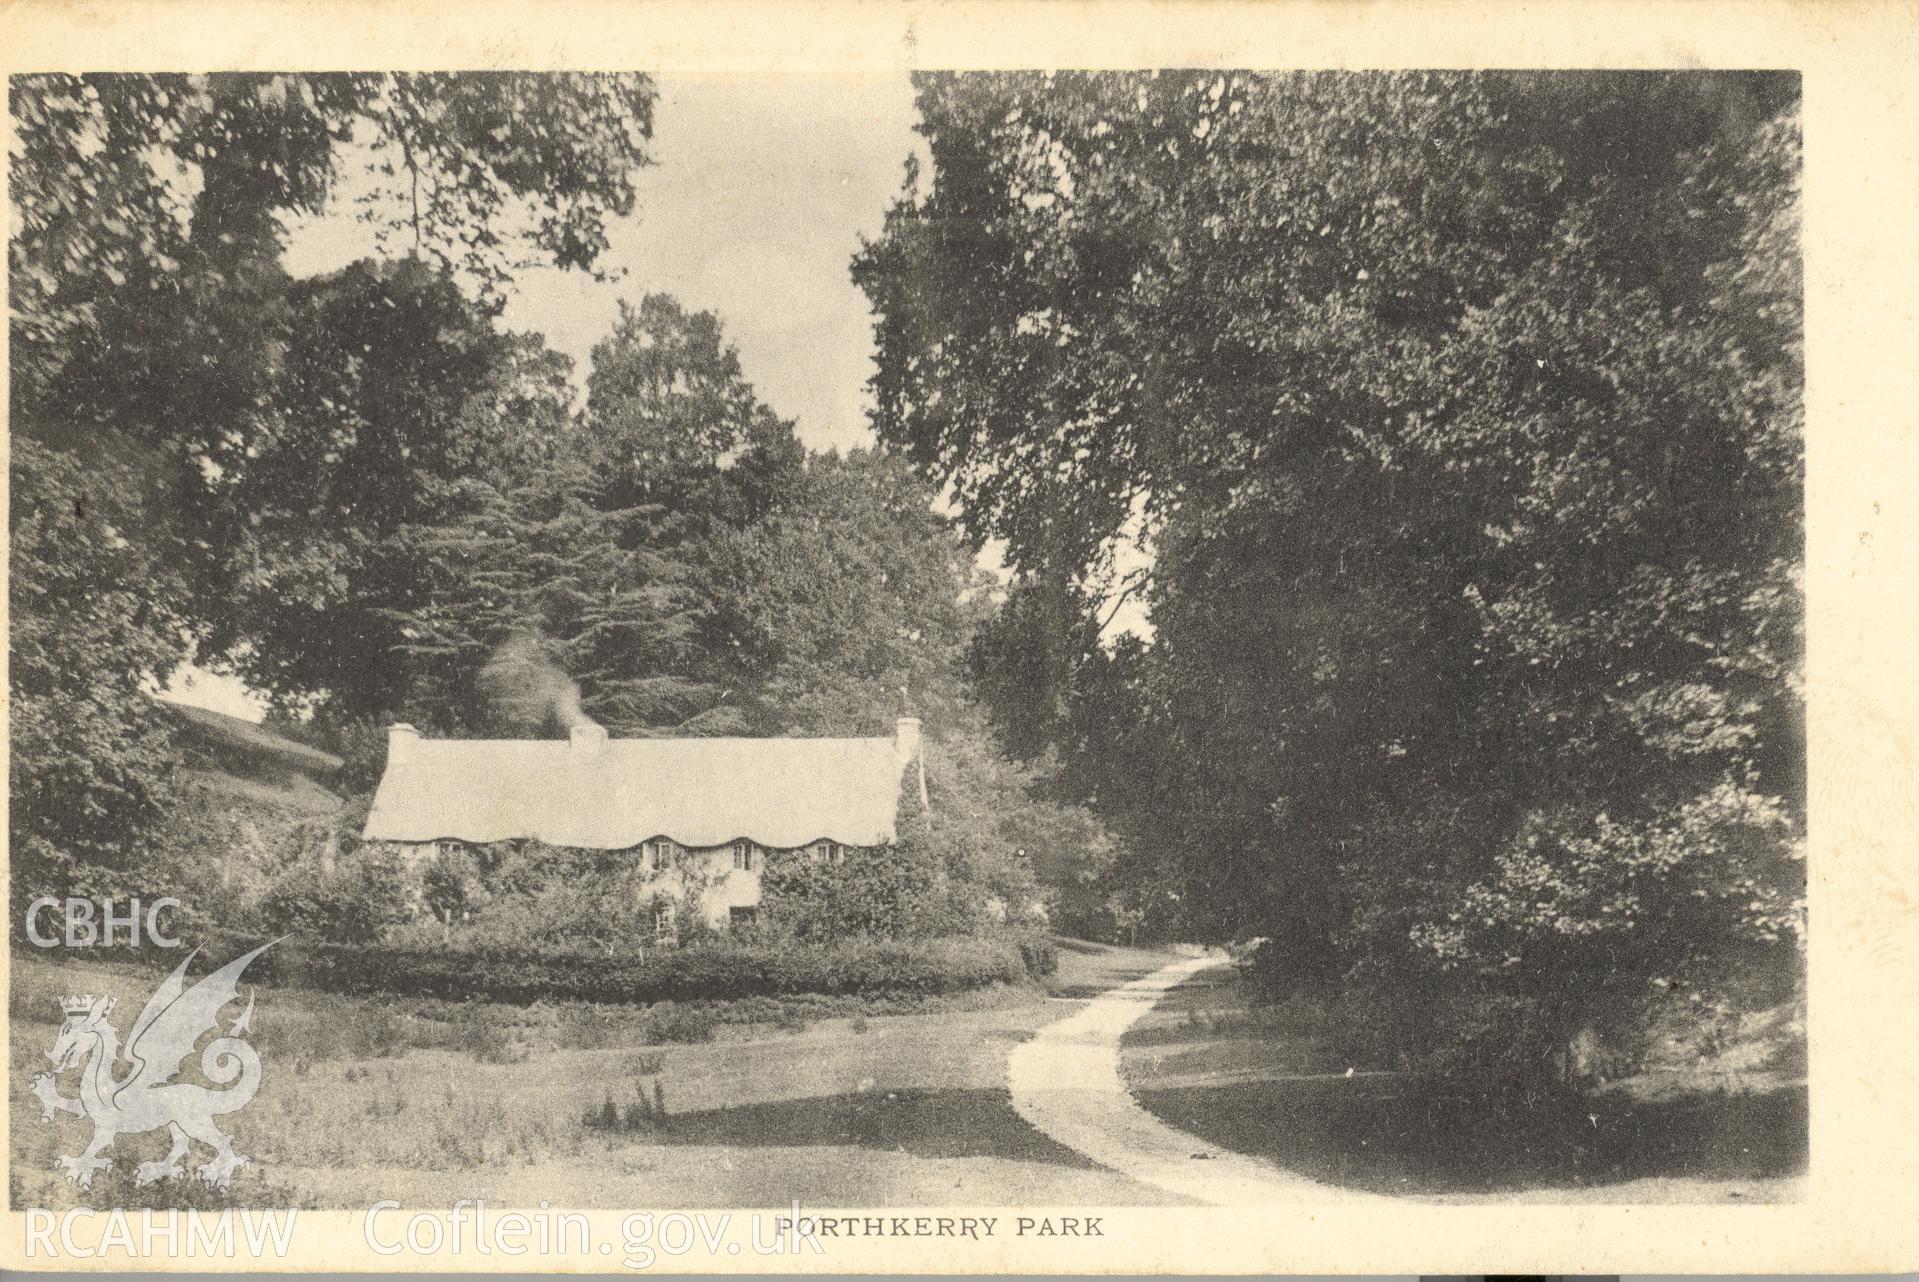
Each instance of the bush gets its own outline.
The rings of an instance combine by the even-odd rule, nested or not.
[[[1017,937],[1017,946],[1027,973],[1036,978],[1051,975],[1058,969],[1058,948],[1050,936],[1037,932],[1028,932]]]
[[[829,863],[800,858],[772,861],[762,880],[766,924],[772,931],[818,945],[828,941],[852,938],[922,938],[967,931],[976,925],[969,908],[986,893],[941,875],[939,855],[922,844],[904,840],[892,845],[849,849],[841,862]]]
[[[669,1000],[654,1007],[646,1014],[645,1030],[648,1041],[663,1043],[699,1043],[712,1041],[718,1021],[711,1011],[698,1006],[681,1005]]]
[[[402,922],[407,898],[406,876],[398,860],[389,853],[363,848],[329,867],[317,857],[304,858],[284,869],[267,888],[260,906],[266,928],[276,933],[310,933],[343,946],[363,949],[385,929]]]

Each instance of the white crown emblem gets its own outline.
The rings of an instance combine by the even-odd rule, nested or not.
[[[61,997],[60,1002],[63,1013],[67,1015],[86,1014],[91,1012],[95,1002],[94,996],[90,994],[82,995]]]

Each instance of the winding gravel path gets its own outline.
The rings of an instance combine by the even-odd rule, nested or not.
[[[1216,956],[1181,960],[1097,997],[1075,1015],[1047,1026],[1014,1050],[1009,1061],[1009,1085],[1014,1108],[1029,1124],[1101,1165],[1148,1184],[1206,1204],[1237,1205],[1371,1198],[1364,1194],[1320,1184],[1257,1159],[1220,1148],[1160,1121],[1137,1103],[1125,1087],[1120,1064],[1120,1036],[1170,989],[1197,971],[1221,964]]]

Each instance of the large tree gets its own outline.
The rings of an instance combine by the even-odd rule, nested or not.
[[[11,856],[16,892],[91,893],[97,869],[123,865],[133,836],[153,825],[170,801],[173,752],[167,725],[141,687],[147,674],[165,669],[178,653],[177,587],[167,566],[124,533],[145,524],[144,489],[137,469],[111,458],[85,459],[26,438],[11,441],[9,621],[10,660],[9,755]]]
[[[787,482],[803,455],[791,422],[780,418],[759,396],[742,372],[737,350],[726,340],[718,316],[707,311],[689,311],[669,295],[647,294],[636,305],[622,300],[614,330],[594,347],[587,379],[584,459],[606,484],[609,503],[657,503],[671,508],[690,536],[718,523],[740,525],[766,511],[773,494]]]
[[[1550,1043],[1616,990],[1790,950],[1801,917],[1800,404],[1796,82],[1789,76],[1713,74],[922,75],[916,83],[934,171],[898,202],[854,269],[879,311],[878,430],[956,495],[973,539],[1002,538],[1023,581],[995,642],[1001,654],[1051,653],[997,672],[1003,719],[1076,758],[1069,776],[1174,860],[1192,930],[1272,933],[1293,973],[1414,979],[1518,1002]],[[1094,641],[1131,542],[1147,549],[1153,643],[1115,655]]]
[[[86,848],[88,860],[122,859],[137,843],[144,803],[164,782],[164,755],[149,727],[141,687],[196,651],[205,661],[252,657],[248,673],[279,694],[314,682],[315,647],[285,658],[250,642],[288,636],[290,613],[321,608],[372,529],[393,518],[390,487],[365,514],[347,486],[409,480],[369,470],[350,482],[342,464],[442,441],[449,420],[424,402],[468,403],[471,380],[436,332],[414,336],[440,348],[408,376],[452,375],[457,386],[371,389],[349,366],[375,349],[335,353],[331,386],[304,400],[288,375],[309,342],[378,328],[353,298],[452,314],[430,278],[454,277],[491,313],[510,270],[534,256],[591,271],[605,243],[604,222],[633,208],[633,173],[648,161],[654,88],[644,75],[389,74],[34,75],[11,78],[10,416],[13,438],[14,838]],[[371,272],[298,288],[279,265],[286,216],[325,213],[336,188],[354,192],[358,213],[378,223],[394,251],[421,261],[411,277]],[[92,708],[88,771],[70,769],[20,735],[75,714],[79,700]],[[114,622],[69,606],[90,591]],[[304,538],[291,529],[314,504],[325,509]],[[353,417],[374,404],[402,411],[397,420]],[[391,373],[407,365],[403,354],[380,352]],[[346,389],[358,404],[324,398]]]
[[[379,553],[384,565],[407,567],[408,574],[384,576],[388,590],[366,602],[388,639],[380,661],[386,707],[436,734],[561,735],[583,714],[622,736],[677,727],[730,728],[719,716],[722,698],[698,639],[705,601],[690,583],[686,543],[666,536],[667,516],[657,504],[622,506],[607,501],[607,488],[575,455],[564,454],[510,486],[475,480],[461,485],[462,511],[444,521],[405,527]]]
[[[285,701],[323,700],[332,714],[372,716],[397,708],[407,677],[385,659],[402,638],[386,607],[414,591],[430,570],[416,546],[396,537],[405,529],[467,518],[496,490],[516,487],[561,456],[571,441],[569,363],[534,336],[504,334],[447,276],[411,259],[389,264],[362,262],[330,275],[296,283],[287,291],[287,341],[267,409],[273,423],[249,445],[249,457],[218,479],[208,521],[224,551],[212,599],[198,603],[202,654],[222,656],[257,690]]]
[[[953,724],[970,695],[964,673],[964,652],[986,607],[984,576],[971,562],[950,521],[933,511],[934,492],[894,455],[860,448],[845,455],[815,454],[787,481],[761,520],[718,533],[702,559],[697,579],[713,607],[706,626],[707,640],[752,724],[766,733],[890,734],[894,716],[908,706],[934,727]]]
[[[544,400],[541,431],[517,421],[503,439],[519,449],[490,466],[465,466],[444,487],[413,486],[414,512],[367,558],[375,572],[351,603],[381,661],[355,684],[362,698],[347,714],[398,710],[440,733],[557,733],[582,712],[619,734],[735,732],[745,724],[740,673],[708,645],[718,583],[697,571],[731,538],[752,527],[802,479],[804,453],[791,428],[758,399],[712,313],[688,311],[666,295],[648,295],[637,305],[623,304],[614,330],[594,348],[585,407],[575,416]],[[479,363],[502,369],[497,349],[481,349]],[[485,443],[485,432],[467,432],[462,441]]]

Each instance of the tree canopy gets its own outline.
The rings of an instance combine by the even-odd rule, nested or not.
[[[15,131],[8,178],[17,224],[9,243],[14,796],[14,837],[59,842],[70,818],[88,815],[92,860],[124,860],[167,773],[142,690],[190,657],[234,666],[278,697],[338,685],[384,642],[378,634],[317,628],[366,567],[367,548],[438,501],[443,486],[504,447],[497,428],[551,377],[550,360],[490,329],[508,273],[533,257],[591,270],[605,245],[604,222],[634,207],[633,174],[648,161],[655,89],[645,75],[397,74],[23,75],[8,82]],[[280,265],[287,217],[320,212],[345,193],[409,260],[296,283]]]
[[[921,75],[915,83],[933,171],[910,185],[854,268],[878,313],[877,430],[933,482],[952,487],[970,538],[1003,540],[1021,580],[979,652],[1001,723],[1027,753],[1061,750],[1076,791],[1131,828],[1175,885],[1155,901],[1197,932],[1268,935],[1291,977],[1390,977],[1521,997],[1556,1037],[1611,992],[1791,948],[1802,923],[1801,404],[1797,85],[1792,76],[1717,74],[1193,74]],[[1099,642],[1126,545],[1145,548],[1151,644]]]

